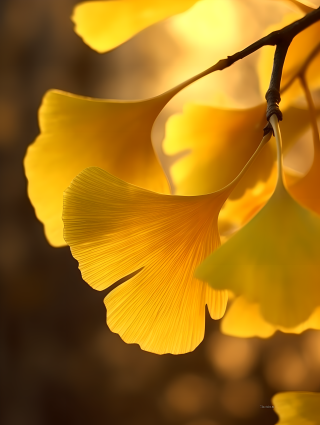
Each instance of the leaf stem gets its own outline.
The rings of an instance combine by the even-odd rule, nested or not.
[[[281,133],[279,125],[279,121],[277,116],[278,115],[274,114],[270,117],[269,121],[272,126],[276,141],[277,147],[277,158],[278,178],[277,187],[284,187],[283,180],[283,168],[282,147],[282,140]]]

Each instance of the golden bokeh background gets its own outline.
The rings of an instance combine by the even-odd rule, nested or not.
[[[123,99],[138,99],[157,95],[210,66],[222,57],[232,54],[261,36],[268,25],[278,22],[288,9],[288,5],[270,0],[247,0],[204,0],[189,11],[145,30],[115,50],[103,55],[93,52],[74,32],[70,17],[77,0],[1,0],[0,7],[1,63],[0,68],[0,106],[1,242],[0,261],[1,273],[0,378],[1,398],[0,421],[3,425],[109,424],[125,425],[273,425],[278,420],[272,408],[260,408],[271,404],[271,397],[277,392],[289,390],[320,391],[320,332],[308,331],[299,336],[279,333],[269,339],[238,339],[221,334],[218,323],[207,317],[205,341],[192,353],[179,356],[167,355],[159,356],[142,351],[137,345],[126,345],[117,335],[110,332],[105,322],[104,294],[92,290],[83,280],[68,247],[55,249],[46,242],[41,223],[36,219],[33,208],[28,199],[22,162],[27,148],[38,134],[37,111],[44,93],[52,88],[92,97]],[[218,106],[251,107],[263,100],[255,68],[258,52],[222,73],[216,73],[194,84],[176,97],[159,116],[153,131],[155,147],[166,169],[170,168],[170,161],[160,152],[166,120],[171,114],[180,111],[187,100]]]

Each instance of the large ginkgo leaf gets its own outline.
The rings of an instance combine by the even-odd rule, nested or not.
[[[219,246],[220,242],[217,224],[219,211],[244,171],[231,184],[217,192],[201,196],[189,197],[160,194],[140,188],[125,182],[96,167],[84,169],[74,180],[64,194],[64,210],[63,215],[65,240],[70,245],[73,256],[79,261],[79,267],[85,280],[95,289],[104,290],[120,279],[138,271],[138,273],[112,291],[105,299],[107,311],[107,321],[111,330],[118,333],[127,343],[139,343],[143,349],[160,354],[169,352],[175,354],[190,352],[202,341],[204,334],[205,307],[207,303],[211,317],[218,319],[224,314],[227,300],[227,292],[214,290],[193,276],[195,268],[211,252]],[[256,156],[268,138],[264,138],[250,161]]]
[[[313,213],[300,206],[288,193],[283,184],[281,160],[279,156],[279,176],[276,189],[268,202],[249,223],[206,259],[197,270],[196,277],[208,282],[216,289],[229,289],[237,295],[243,295],[250,303],[258,303],[262,314],[266,321],[274,325],[292,328],[307,320],[320,302],[320,248],[317,241],[320,237],[320,218]],[[274,126],[278,139],[278,146],[280,152],[280,144],[279,127],[274,122]],[[273,115],[271,120],[276,119]]]
[[[194,81],[211,72],[211,68],[166,92],[153,98],[136,101],[102,100],[78,96],[59,91],[49,91],[45,96],[39,112],[40,135],[28,149],[24,162],[26,175],[28,179],[28,193],[31,201],[35,208],[38,219],[44,224],[46,236],[53,246],[65,246],[63,237],[62,210],[63,192],[75,176],[86,167],[98,166],[126,181],[141,187],[163,193],[169,193],[169,187],[159,162],[154,152],[151,140],[151,130],[157,116],[170,99],[182,89]]]
[[[117,1],[99,1],[83,2],[76,6],[73,14],[72,19],[75,24],[75,31],[93,49],[101,53],[108,51],[120,45],[144,29],[171,16],[185,11],[195,4],[199,0],[155,0],[151,1],[143,0],[121,0]]]
[[[216,291],[193,277],[194,268],[211,252],[220,244],[217,226],[217,216],[224,199],[223,194],[199,197],[180,197],[153,193],[124,182],[98,168],[88,168],[77,176],[65,193],[64,209],[65,239],[71,247],[72,254],[78,261],[83,278],[95,289],[104,290],[120,279],[142,268],[138,274],[115,289],[105,298],[108,324],[111,330],[118,333],[128,343],[139,343],[142,349],[161,354],[169,352],[175,354],[192,351],[201,341],[204,335],[205,307],[206,303],[213,318],[218,319],[224,314],[227,300],[227,291]]]

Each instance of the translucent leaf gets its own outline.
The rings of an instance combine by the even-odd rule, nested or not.
[[[205,260],[197,270],[196,277],[208,282],[216,289],[229,289],[237,295],[242,295],[250,302],[259,304],[261,313],[265,320],[273,325],[292,328],[307,320],[316,307],[320,305],[320,288],[319,283],[320,261],[320,248],[317,242],[320,237],[320,218],[297,203],[288,193],[283,184],[281,155],[279,152],[279,176],[276,189],[269,201],[250,222]],[[277,144],[281,146],[280,135]]]
[[[108,325],[112,331],[119,333],[127,343],[139,343],[142,349],[161,354],[169,352],[175,354],[192,351],[202,340],[204,335],[205,305],[207,304],[212,318],[217,319],[224,315],[227,299],[227,291],[215,291],[206,284],[192,277],[195,267],[220,244],[217,226],[217,217],[222,204],[232,189],[228,188],[213,194],[197,197],[187,197],[164,195],[148,191],[129,184],[98,168],[90,167],[80,173],[65,192],[63,218],[65,227],[64,236],[71,249],[73,255],[78,261],[83,278],[95,289],[104,290],[120,279],[141,269],[139,273],[116,288],[105,299]]]
[[[28,179],[28,193],[38,218],[45,226],[46,237],[53,246],[65,246],[63,237],[62,210],[63,192],[77,174],[85,168],[91,166],[98,166],[126,181],[141,187],[163,193],[169,193],[169,187],[159,162],[154,152],[151,140],[151,129],[156,118],[162,109],[176,93],[194,81],[211,72],[209,69],[166,92],[153,98],[136,101],[102,100],[78,96],[59,91],[49,91],[45,96],[39,112],[39,121],[41,133],[33,144],[28,149],[24,162],[26,175]]]
[[[237,199],[232,199],[232,196],[227,200],[219,216],[219,223],[222,218],[226,222],[228,222],[230,227],[234,229],[240,228],[245,224],[264,206],[271,196],[276,186],[277,178],[277,167],[275,161],[269,177],[266,181],[260,181],[252,188],[247,189],[243,196]],[[320,213],[320,204],[317,194],[317,188],[320,177],[319,171],[320,159],[319,157],[320,151],[316,146],[313,165],[305,177],[301,178],[302,174],[288,168],[284,168],[285,179],[289,192],[299,203],[315,212]],[[281,128],[284,142],[283,145],[283,153],[288,152],[310,125],[310,118],[309,111],[300,108],[290,107],[284,111],[284,119],[281,123]],[[276,150],[275,145],[270,143],[271,150]],[[316,110],[317,117],[320,111]],[[252,175],[249,171],[246,175]]]
[[[145,0],[121,0],[117,1],[94,1],[81,3],[75,7],[72,19],[75,24],[75,32],[93,49],[101,53],[108,51],[120,45],[147,27],[174,15],[185,11],[195,4],[198,0],[177,0],[173,1],[163,0],[153,0],[152,2]]]
[[[173,165],[171,171],[177,194],[186,195],[196,195],[210,193],[227,185],[237,176],[253,154],[260,142],[263,128],[266,123],[265,113],[266,105],[262,104],[254,108],[240,110],[220,109],[209,106],[188,104],[184,108],[183,113],[175,115],[168,120],[166,127],[166,135],[163,147],[165,152],[169,155],[173,155],[185,152],[186,154]],[[233,192],[231,197],[236,198],[242,196],[247,187],[252,187],[260,180],[268,180],[275,158],[270,145],[266,145],[264,149]]]
[[[209,283],[216,289],[229,289],[238,295],[243,295],[251,302],[259,303],[263,317],[272,324],[287,327],[293,327],[308,319],[312,312],[320,303],[320,288],[319,283],[320,261],[320,248],[317,241],[320,236],[320,219],[296,203],[285,190],[277,189],[268,202],[249,223],[214,253],[205,260],[199,268],[196,276]]]
[[[125,182],[96,167],[87,168],[76,177],[64,194],[64,208],[63,215],[65,240],[70,245],[73,256],[77,259],[84,279],[95,289],[104,290],[123,278],[129,279],[108,294],[105,300],[108,324],[112,331],[117,332],[127,343],[139,343],[143,349],[160,354],[169,352],[176,354],[192,351],[204,337],[205,304],[208,308],[212,318],[219,319],[224,313],[227,300],[227,291],[215,291],[206,284],[193,277],[197,265],[220,244],[217,222],[220,208],[270,137],[264,137],[257,149],[237,178],[223,189],[207,195],[186,197],[161,194],[143,189]]]

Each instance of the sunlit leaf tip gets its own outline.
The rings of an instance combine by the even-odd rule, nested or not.
[[[97,1],[85,2],[78,4],[75,8],[72,16],[72,20],[75,25],[75,32],[93,49],[101,53],[103,53],[117,47],[144,29],[171,16],[185,11],[195,4],[198,0],[177,0],[173,1],[165,0],[153,0],[152,2],[145,0],[136,0],[126,1],[121,0],[117,1]]]

